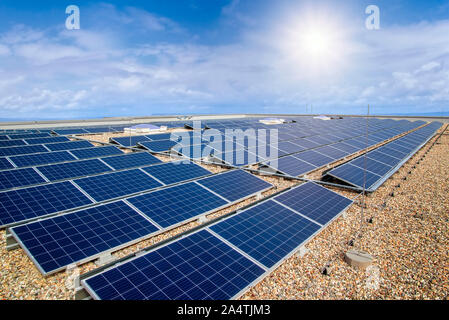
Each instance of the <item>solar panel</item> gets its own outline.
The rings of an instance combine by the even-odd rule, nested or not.
[[[194,182],[187,183],[155,191],[128,199],[129,202],[151,219],[164,228],[169,227],[188,220],[192,218],[209,212],[217,209],[227,204],[227,202]]]
[[[0,171],[0,190],[4,190],[7,189],[30,185],[47,182],[32,168],[25,168],[23,169],[15,169]]]
[[[147,152],[137,152],[135,153],[130,153],[122,155],[102,158],[103,161],[116,170],[122,169],[142,166],[155,164],[157,163],[161,163],[162,161]]]
[[[157,179],[165,184],[170,184],[188,180],[200,177],[211,174],[211,172],[194,163],[190,161],[177,161],[175,162],[170,162],[143,168],[142,169]]]
[[[376,150],[375,150],[368,153],[370,158],[371,158],[377,161],[393,167],[393,166],[397,165],[400,161],[399,159],[395,158],[383,153]]]
[[[74,141],[58,143],[48,144],[44,145],[52,151],[54,151],[69,150],[87,148],[94,147],[92,146],[94,145],[87,141],[83,140],[79,141]]]
[[[243,199],[254,194],[268,189],[272,187],[271,184],[259,178],[254,175],[242,170],[234,170],[219,174],[209,177],[197,180],[198,183],[231,202],[241,199]]]
[[[1,141],[5,140],[9,140],[8,136],[6,135],[0,135],[0,140],[3,140]]]
[[[42,144],[49,143],[65,142],[70,141],[67,137],[60,136],[58,137],[45,137],[41,138],[25,139],[26,143],[30,145]]]
[[[159,141],[154,141],[140,142],[137,144],[148,150],[152,152],[164,152],[168,151],[174,146],[178,143],[177,142],[170,140],[157,140]]]
[[[98,159],[92,159],[90,160],[85,160],[70,162],[63,163],[36,167],[48,180],[53,181],[60,180],[88,175],[105,172],[111,171],[113,170]]]
[[[353,185],[363,187],[365,179],[364,170],[358,167],[354,166],[349,163],[340,166],[328,172],[328,174],[337,178]],[[369,188],[381,178],[381,176],[375,174],[368,171],[366,171],[366,185],[365,183],[366,188]]]
[[[35,154],[27,155],[15,156],[9,158],[17,167],[23,167],[40,165],[67,161],[76,160],[76,158],[66,151],[61,151],[57,152],[51,152]]]
[[[151,139],[151,141],[164,140],[170,140],[171,134],[172,133],[160,133],[158,134],[148,134],[146,137]]]
[[[10,134],[9,137],[11,139],[23,139],[36,138],[48,137],[52,136],[48,133],[24,133],[22,134]]]
[[[380,176],[382,176],[392,169],[392,166],[389,166],[383,163],[370,158],[368,153],[366,159],[362,156],[352,161],[351,160],[351,164],[363,169],[365,169]]]
[[[288,141],[279,141],[276,147],[281,151],[286,154],[294,153],[305,150],[305,148]]]
[[[264,270],[247,258],[205,230],[202,230],[134,259],[119,266],[105,271],[82,281],[87,290],[92,293],[96,299],[111,300],[139,300],[143,299],[158,300],[201,300],[216,300],[231,299],[263,274]]]
[[[38,217],[42,217],[46,215],[78,207],[92,203],[82,192],[69,182],[63,182],[61,183],[49,184],[4,192],[0,192],[0,225],[3,227],[10,224],[24,221]]]
[[[407,154],[396,150],[392,148],[388,147],[388,143],[387,145],[381,147],[377,149],[376,150],[385,154],[391,156],[400,160],[400,159],[404,158]]]
[[[9,162],[7,158],[0,158],[0,170],[2,170],[14,168],[14,166]]]
[[[259,156],[254,152],[243,149],[238,149],[240,150],[235,150],[227,151],[223,153],[218,153],[216,152],[212,155],[216,158],[230,165],[235,166],[244,166],[262,161],[267,159]]]
[[[349,153],[347,154],[352,154],[358,152],[359,150],[359,148],[352,146],[343,142],[339,142],[335,144],[330,145],[332,146],[332,147],[343,151]]]
[[[163,185],[157,181],[138,169],[135,169],[117,172],[79,179],[73,181],[98,202],[139,192],[152,189]]]
[[[105,146],[103,147],[96,147],[84,149],[80,149],[72,150],[71,153],[77,157],[79,159],[83,159],[94,158],[104,156],[112,155],[123,154],[123,151],[122,151],[118,148],[114,146]]]
[[[278,171],[291,176],[297,176],[302,175],[315,169],[316,167],[295,157],[291,155],[267,162],[266,165],[270,166]]]
[[[286,192],[276,196],[275,200],[280,203],[318,223],[324,225],[329,222],[350,205],[351,205],[353,201],[340,195],[323,187],[311,182],[307,182]]]
[[[91,258],[100,253],[141,238],[158,230],[154,225],[122,201],[118,201],[39,221],[11,228],[11,232],[33,260],[43,274],[49,274],[65,268],[67,265]]]
[[[21,146],[26,145],[25,141],[23,140],[0,140],[0,148],[3,148],[17,146]]]
[[[89,132],[85,130],[77,128],[72,128],[74,129],[57,129],[53,130],[53,132],[59,135],[67,135],[80,134],[84,134]]]
[[[34,145],[30,146],[20,146],[8,148],[0,148],[0,156],[10,156],[24,154],[28,154],[39,153],[48,152],[48,149],[41,145]]]
[[[268,268],[272,267],[309,238],[320,229],[319,225],[309,220],[273,201],[269,200],[241,212],[216,224],[208,227],[229,242],[261,263]]]
[[[333,159],[340,159],[350,154],[344,151],[340,150],[328,145],[329,146],[325,146],[314,149],[314,151],[318,152],[327,156]]]
[[[310,150],[295,154],[293,156],[299,159],[307,162],[317,167],[320,167],[326,164],[333,162],[335,160],[332,158],[317,152],[313,150]]]
[[[144,136],[136,136],[120,137],[110,138],[111,142],[115,142],[123,146],[129,147],[136,146],[137,146],[138,142],[148,141],[151,140],[147,137],[143,135]]]

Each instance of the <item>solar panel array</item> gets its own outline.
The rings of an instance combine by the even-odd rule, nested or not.
[[[243,171],[230,171],[216,175],[225,181],[231,177],[240,176],[239,183],[246,192],[240,192],[241,199],[226,200],[224,190],[213,192],[205,188],[196,181],[187,182],[138,195],[125,198],[106,205],[99,205],[69,213],[10,228],[11,232],[44,274],[53,273],[74,262],[81,262],[88,258],[94,258],[98,253],[128,245],[132,242],[189,221],[201,215],[210,213],[259,192],[266,190],[273,185],[266,183],[258,184],[258,188],[248,188],[257,181],[246,178],[249,173]],[[77,190],[81,190],[97,201],[108,199],[113,196],[121,196],[124,189],[134,193],[145,180],[146,185],[142,188],[148,190],[162,185],[141,171],[137,169],[75,180],[74,184],[78,186]],[[125,221],[113,222],[119,231],[111,230],[110,221],[104,217],[122,217],[123,214],[127,218],[131,216],[131,222]],[[137,218],[145,220],[148,228],[144,228],[145,232],[136,232],[135,226],[131,223]],[[47,239],[52,239],[52,246],[43,248],[43,245]]]
[[[302,199],[297,195],[302,194],[324,197],[331,193],[334,200],[341,204],[336,207],[328,203],[320,208],[326,217],[337,217],[352,201],[312,183],[306,183],[271,199],[262,202],[182,238],[171,242],[93,275],[81,281],[83,286],[95,299],[115,300],[127,299],[231,299],[239,296],[250,286],[260,280],[308,240],[321,230],[322,225],[306,216],[310,212],[307,208],[308,199]],[[296,199],[294,203],[288,202],[292,199]]]
[[[438,122],[434,122],[426,126],[404,136],[392,142],[386,144],[374,150],[367,153],[366,156],[359,157],[342,165],[326,173],[330,176],[338,179],[360,188],[365,188],[372,192],[379,187],[383,181],[394,173],[399,167],[402,162],[410,157],[426,142],[432,137],[442,124]]]

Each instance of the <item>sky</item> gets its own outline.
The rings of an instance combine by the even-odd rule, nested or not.
[[[355,0],[338,1],[246,0],[177,0],[125,1],[39,1],[1,0],[0,5],[0,119],[73,119],[118,116],[143,116],[167,114],[293,113],[366,114],[368,103],[372,114],[423,114],[449,111],[449,1]],[[80,29],[66,29],[66,8],[74,4],[80,9]],[[372,12],[364,12],[369,4],[379,7],[379,29],[366,28],[366,20]]]

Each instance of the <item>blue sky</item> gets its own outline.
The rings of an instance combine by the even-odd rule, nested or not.
[[[322,1],[212,0],[120,1],[17,1],[1,0],[0,5],[0,118],[28,119],[85,118],[112,116],[132,116],[158,114],[259,113],[305,113],[307,105],[313,105],[313,113],[364,113],[369,102],[373,114],[447,112],[449,99],[449,1]],[[380,30],[368,30],[365,26],[365,8],[372,3],[380,8]],[[80,9],[81,30],[67,30],[65,7],[76,4]]]

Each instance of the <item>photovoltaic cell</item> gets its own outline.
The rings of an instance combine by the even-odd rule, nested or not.
[[[47,182],[32,168],[25,168],[23,169],[15,169],[0,171],[0,190],[36,184]]]
[[[162,161],[147,152],[137,152],[135,153],[130,153],[122,155],[102,158],[103,161],[116,170],[122,169],[142,166],[155,164],[157,163],[161,163]]]
[[[380,176],[382,176],[392,169],[392,167],[380,162],[370,158],[368,153],[365,160],[365,156],[362,156],[352,161],[351,160],[351,164],[363,169],[365,169]]]
[[[86,160],[70,162],[63,163],[36,167],[48,180],[53,181],[60,180],[88,175],[105,172],[111,171],[113,170],[97,159],[92,159],[90,160]]]
[[[210,177],[199,180],[197,182],[223,197],[231,202],[235,201],[265,190],[273,186],[271,184],[259,178],[252,174],[242,170],[233,170],[220,174],[214,175]]]
[[[174,162],[170,162],[143,168],[142,169],[165,184],[170,184],[188,180],[200,177],[211,174],[211,172],[194,163],[190,161],[178,161]]]
[[[143,191],[152,189],[163,185],[137,168],[132,170],[128,170],[79,179],[73,181],[78,185],[94,199],[98,202]]]
[[[179,185],[163,189],[128,199],[129,202],[154,221],[164,228],[171,226],[216,209],[227,204],[227,202],[194,182]]]
[[[48,151],[46,148],[41,145],[33,145],[31,146],[20,146],[8,148],[0,148],[0,156],[9,156],[25,154],[43,153]]]
[[[0,158],[0,170],[10,169],[14,167],[8,160],[7,158]]]
[[[329,146],[325,146],[314,149],[314,151],[318,152],[327,156],[333,159],[339,159],[344,157],[350,154],[344,151],[340,150],[328,145]]]
[[[148,134],[146,137],[150,139],[152,140],[150,141],[166,140],[170,140],[171,134],[172,133],[161,133],[157,134]]]
[[[3,226],[14,223],[24,221],[38,217],[42,217],[46,215],[93,203],[85,195],[69,182],[60,183],[50,184],[3,192],[0,193],[0,225]]]
[[[311,219],[323,225],[324,225],[330,221],[352,203],[352,200],[346,198],[321,186],[311,182],[307,182],[286,192],[276,196],[275,200]]]
[[[70,264],[78,262],[119,246],[148,235],[158,230],[154,225],[122,201],[118,201],[104,205],[97,206],[72,213],[59,216],[12,228],[11,231],[33,258],[44,274],[54,272]]]
[[[75,160],[77,159],[66,151],[60,151],[58,152],[51,152],[35,154],[27,155],[15,156],[9,158],[17,167],[23,167],[40,165],[68,161]]]
[[[77,157],[79,159],[83,159],[94,158],[104,156],[122,154],[124,153],[118,148],[114,146],[105,146],[103,147],[96,147],[84,149],[81,149],[71,150],[71,153]]]
[[[292,176],[298,176],[308,172],[314,170],[316,167],[295,157],[291,155],[284,157],[268,162],[267,165],[285,174]]]
[[[107,270],[83,281],[90,291],[95,293],[96,298],[106,300],[141,300],[145,299],[156,300],[218,300],[231,299],[265,272],[264,270],[232,248],[206,231],[202,230],[123,264],[118,267]]]

